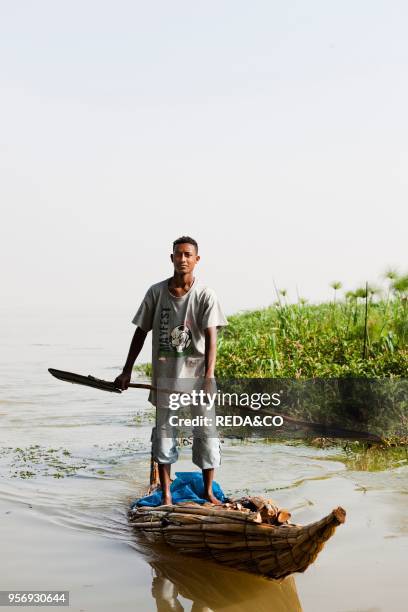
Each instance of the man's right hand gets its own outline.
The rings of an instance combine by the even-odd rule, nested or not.
[[[114,382],[114,386],[122,390],[127,390],[131,379],[131,375],[127,373],[123,372],[118,376],[117,376]]]

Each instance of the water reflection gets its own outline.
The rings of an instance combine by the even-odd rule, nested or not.
[[[156,545],[154,549],[146,550],[147,560],[153,571],[152,578],[152,595],[156,602],[158,612],[182,611],[190,609],[194,612],[215,612],[219,610],[226,612],[246,612],[250,607],[258,612],[301,612],[302,608],[298,595],[294,577],[290,576],[280,582],[271,580],[219,566],[211,562],[174,554],[165,547]]]

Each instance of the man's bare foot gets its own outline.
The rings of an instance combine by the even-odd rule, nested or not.
[[[172,498],[170,492],[166,493],[163,493],[162,496],[162,505],[171,505],[172,503]]]
[[[222,505],[222,502],[217,499],[212,493],[209,493],[204,495],[204,498],[210,502],[215,505]]]

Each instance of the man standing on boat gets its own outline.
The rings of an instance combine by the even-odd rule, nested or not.
[[[152,329],[152,386],[156,387],[160,378],[175,380],[201,378],[210,384],[214,377],[216,358],[217,329],[228,324],[214,291],[200,284],[194,276],[194,269],[200,259],[197,242],[189,236],[183,236],[174,241],[171,258],[174,268],[173,276],[150,287],[132,321],[137,326],[131,343],[127,360],[122,373],[115,379],[115,385],[123,391],[128,388],[134,363],[143,346],[147,333]],[[193,437],[193,462],[202,469],[204,485],[204,497],[213,503],[219,503],[213,493],[212,486],[215,468],[220,465],[220,444],[217,436]],[[158,464],[159,477],[163,495],[162,504],[171,504],[170,482],[171,466],[178,458],[178,454],[175,436],[166,438],[158,432],[156,416],[156,425],[152,433],[152,457]],[[149,400],[157,409],[158,400],[156,391],[150,391]]]

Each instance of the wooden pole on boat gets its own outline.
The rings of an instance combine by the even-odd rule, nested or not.
[[[151,450],[150,471],[149,488],[149,492],[153,491],[158,485],[160,481],[159,480],[158,463],[154,460],[153,456],[153,452]]]

